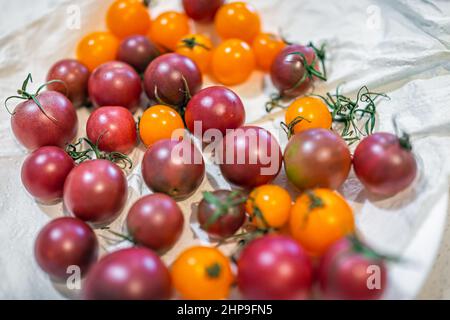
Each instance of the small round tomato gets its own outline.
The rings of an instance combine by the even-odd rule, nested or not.
[[[294,134],[309,129],[317,128],[330,129],[332,124],[332,117],[326,104],[321,99],[314,97],[301,97],[292,102],[285,112],[285,119],[286,125],[291,129],[291,133]]]
[[[184,124],[181,117],[173,108],[162,105],[156,105],[147,109],[142,116],[139,123],[139,131],[142,142],[148,147],[160,140],[165,139],[170,139],[174,138],[173,135],[177,129],[184,129]]]
[[[77,50],[77,57],[79,61],[88,67],[89,71],[93,71],[96,67],[106,62],[110,61],[115,60],[119,45],[119,41],[112,33],[108,32],[94,32],[87,35],[78,43]]]
[[[223,39],[236,38],[244,40],[248,43],[252,42],[256,35],[260,33],[261,25],[260,19],[258,14],[252,6],[243,2],[233,2],[224,5],[219,9],[215,17],[215,27],[217,32]]]
[[[353,213],[351,208],[344,198],[337,193],[329,189],[315,189],[304,193],[298,198],[291,211],[290,222],[290,231],[293,238],[297,240],[308,253],[314,256],[320,256],[334,243],[344,237],[354,232],[355,228]]]
[[[253,52],[247,43],[238,39],[230,39],[223,42],[214,50],[212,58],[212,72],[215,78],[220,82],[226,85],[236,85],[246,81],[254,69],[255,65],[255,60]]]
[[[164,47],[173,51],[176,50],[179,40],[184,36],[188,34],[190,30],[189,23],[187,16],[181,13],[173,11],[168,11],[159,15],[154,21],[151,28],[150,33],[150,38],[158,44]]]
[[[224,299],[228,297],[233,278],[229,260],[218,249],[209,247],[197,246],[188,249],[181,254],[174,262],[171,269],[171,273],[174,286],[184,299]]]
[[[186,56],[194,61],[203,73],[207,72],[211,61],[213,45],[209,37],[199,34],[190,34],[181,38],[177,46],[176,53]]]
[[[106,21],[108,28],[113,34],[120,38],[124,38],[128,36],[140,34],[140,35],[144,35],[149,31],[151,24],[150,15],[148,10],[140,0],[116,0],[109,8],[107,12]]]
[[[272,64],[274,60],[277,55],[286,45],[283,40],[274,34],[270,33],[261,33],[257,35],[253,41],[252,48],[253,52],[254,52],[257,64],[263,71],[269,71]]]
[[[246,211],[250,216],[253,223],[260,228],[281,228],[288,222],[292,203],[291,197],[287,191],[281,187],[276,185],[264,185],[259,187],[258,187],[251,192],[246,204]]]

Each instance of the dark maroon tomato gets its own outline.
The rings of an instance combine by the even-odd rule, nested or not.
[[[63,200],[68,211],[78,218],[85,221],[91,222],[97,225],[104,225],[113,221],[119,215],[125,204],[127,197],[127,180],[122,170],[115,164],[107,160],[90,160],[80,164],[71,171],[66,180],[64,187],[64,193]]]
[[[184,218],[181,210],[177,204],[172,198],[165,194],[156,193],[142,197],[131,207],[127,217],[127,227],[131,236],[136,243],[157,251],[165,251],[174,245],[179,238],[182,232],[184,223]]]
[[[259,127],[253,126],[244,126],[228,132],[222,141],[219,150],[219,155],[220,169],[224,177],[231,183],[244,188],[250,189],[271,182],[278,174],[282,165],[282,154],[279,144],[269,131]]]
[[[84,222],[78,219],[70,217],[62,217],[50,221],[39,233],[35,242],[34,252],[36,261],[43,271],[44,271],[57,281],[66,280],[72,273],[69,267],[74,266],[79,267],[83,276],[95,262],[98,256],[98,242],[95,234],[91,228]]]
[[[203,180],[205,173],[205,167],[202,155],[193,143],[187,140],[176,141],[176,140],[165,139],[157,142],[150,147],[144,155],[142,163],[142,172],[143,178],[147,186],[155,192],[159,192],[164,193],[178,200],[184,199],[190,196],[200,185]]]
[[[63,147],[68,143],[72,142],[77,133],[78,125],[77,115],[75,109],[70,101],[61,93],[54,91],[44,91],[36,96],[42,107],[42,111],[39,107],[33,100],[29,100],[22,102],[17,105],[11,118],[11,124],[13,132],[18,141],[25,147],[31,151],[43,146],[56,146]]]
[[[61,148],[52,146],[46,146],[36,150],[27,157],[22,165],[21,174],[21,179],[24,186],[29,193],[38,201],[44,203],[53,203],[62,198],[64,183],[71,170],[75,167],[75,163],[71,157]]]
[[[144,248],[133,247],[116,251],[105,256],[93,266],[86,278],[83,289],[83,295],[84,299],[93,300],[161,300],[170,298],[172,290],[170,274],[167,268],[158,256],[151,250]]]
[[[148,97],[151,99],[160,101],[173,106],[179,106],[187,102],[187,88],[192,96],[196,94],[200,90],[202,83],[202,76],[200,71],[196,64],[189,58],[179,54],[173,53],[169,53],[160,56],[152,61],[145,71],[144,78],[144,87]]]
[[[139,105],[141,93],[142,91],[141,80],[136,71],[129,65],[125,63],[117,61],[111,61],[101,65],[94,70],[89,79],[88,87],[89,95],[93,103],[96,107],[101,106],[123,106],[132,112],[136,110]]]
[[[204,89],[198,92],[188,103],[185,113],[185,118],[186,124],[189,130],[200,138],[205,139],[204,134],[206,130],[213,129],[220,130],[222,136],[226,134],[226,129],[235,129],[243,125],[245,121],[245,110],[241,100],[233,91],[225,87],[219,86],[212,86]],[[201,133],[194,130],[196,121],[201,124]]]
[[[311,129],[297,133],[293,136],[286,147],[284,155],[284,161],[286,174],[290,182],[300,190],[319,188],[337,189],[344,183],[348,176],[351,166],[351,156],[346,143],[341,137],[329,130],[323,129]]]
[[[146,37],[142,35],[132,35],[122,40],[118,50],[117,59],[130,65],[134,67],[139,73],[143,73],[151,61],[155,59],[159,55],[159,51],[155,45]]]
[[[201,228],[207,232],[211,237],[225,238],[235,234],[238,229],[241,228],[245,220],[245,198],[243,194],[239,192],[226,190],[217,190],[210,193],[204,194],[204,197],[199,204],[197,211],[197,215]]]
[[[216,13],[219,8],[224,4],[225,0],[183,0],[183,6],[186,14],[192,19],[199,22],[210,22],[213,20]]]
[[[392,196],[402,191],[412,184],[417,174],[417,164],[408,140],[400,139],[395,135],[388,133],[376,133],[362,140],[354,152],[353,163],[355,172],[358,178],[369,192],[387,197]]]
[[[51,67],[47,75],[47,81],[55,80],[59,80],[63,81],[65,85],[56,82],[48,85],[48,89],[59,92],[66,95],[75,107],[79,107],[86,103],[88,94],[87,90],[89,77],[90,73],[86,66],[79,61],[74,59],[65,59],[57,62]]]
[[[386,289],[387,277],[387,271],[383,259],[371,250],[360,244],[356,244],[348,238],[344,238],[330,247],[321,259],[317,275],[319,280],[322,298],[327,299],[358,300],[370,300],[379,299]]]
[[[108,152],[112,152],[114,151],[126,154],[132,151],[136,144],[137,140],[136,124],[134,120],[133,116],[129,110],[123,107],[115,106],[106,106],[97,109],[89,116],[86,127],[87,136],[92,142],[97,143],[100,150]]]
[[[269,300],[304,299],[308,298],[311,289],[313,277],[312,265],[310,259],[302,248],[297,242],[287,236],[269,235],[254,240],[245,247],[240,256],[238,262],[238,272],[237,281],[239,289],[243,296],[247,299]]]
[[[286,97],[296,97],[305,93],[311,86],[312,82],[309,77],[306,76],[306,71],[302,56],[296,53],[302,53],[306,58],[308,64],[313,64],[316,56],[314,50],[310,47],[299,45],[289,45],[282,50],[276,57],[271,67],[271,79],[275,87],[279,90],[280,94]]]

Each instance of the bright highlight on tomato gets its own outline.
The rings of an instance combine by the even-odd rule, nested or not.
[[[91,72],[98,66],[106,62],[110,61],[115,60],[119,45],[119,41],[112,33],[108,32],[94,32],[85,36],[78,44],[76,52],[78,60],[85,65],[86,65]]]
[[[168,11],[161,14],[153,21],[151,30],[150,31],[150,38],[158,44],[170,50],[175,51],[179,40],[190,32],[189,21],[186,15],[178,12],[172,11]]]
[[[285,115],[285,122],[288,127],[292,128],[291,133],[294,134],[309,129],[317,128],[330,129],[332,124],[332,117],[326,104],[321,99],[314,97],[301,97],[294,101],[287,109]]]
[[[269,71],[272,64],[274,60],[277,55],[286,45],[283,40],[274,34],[270,33],[260,33],[254,38],[252,45],[252,49],[254,53],[258,67],[265,71]]]
[[[213,46],[210,38],[205,35],[197,34],[189,34],[181,38],[177,45],[176,53],[183,55],[191,59],[196,63],[200,70],[204,73],[208,71],[212,56]]]
[[[109,8],[107,12],[106,21],[108,28],[113,34],[120,38],[124,38],[128,36],[140,34],[141,35],[147,34],[151,26],[150,13],[141,0],[116,0]]]

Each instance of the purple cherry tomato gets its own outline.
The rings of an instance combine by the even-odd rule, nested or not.
[[[151,61],[155,59],[159,55],[159,51],[155,45],[145,36],[141,35],[132,35],[122,40],[118,50],[117,59],[130,65],[134,67],[139,73],[143,73]]]
[[[213,20],[216,13],[219,8],[224,4],[225,0],[183,0],[182,3],[186,14],[192,19],[199,22],[210,22]]]

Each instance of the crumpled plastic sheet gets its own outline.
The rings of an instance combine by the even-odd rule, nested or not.
[[[392,117],[396,115],[401,128],[410,134],[421,173],[412,187],[393,198],[382,200],[368,196],[352,172],[349,179],[339,191],[350,201],[355,211],[358,229],[367,241],[378,249],[390,254],[400,255],[411,240],[439,197],[448,192],[450,165],[450,84],[450,1],[440,0],[361,0],[357,1],[269,0],[248,1],[260,12],[265,30],[281,33],[291,41],[302,42],[327,43],[329,80],[316,86],[315,93],[322,94],[334,90],[340,85],[343,93],[354,97],[361,86],[366,85],[373,91],[386,92],[391,100],[379,100],[377,130],[393,132]],[[0,298],[14,299],[19,298],[30,299],[77,298],[79,293],[66,290],[63,284],[52,283],[38,267],[33,257],[33,244],[38,231],[49,219],[65,214],[62,205],[44,206],[36,203],[25,191],[20,182],[20,167],[27,152],[12,137],[8,112],[0,112],[0,275]],[[35,84],[44,81],[47,70],[58,59],[74,56],[76,43],[86,32],[104,29],[103,17],[111,1],[77,0],[62,0],[50,13],[7,35],[0,39],[0,88],[2,105],[6,96],[14,93],[29,71],[34,75]],[[248,82],[232,88],[243,98],[247,114],[247,123],[257,124],[271,130],[284,148],[286,142],[279,128],[283,112],[275,111],[268,116],[263,105],[274,90],[267,75],[255,71]],[[201,191],[228,186],[215,165],[207,161],[207,176],[196,194],[180,203],[186,219],[185,229],[180,240],[163,258],[168,264],[184,249],[197,243],[208,243],[207,237],[199,228],[192,213],[201,197]],[[111,227],[123,232],[123,221],[130,205],[140,196],[149,192],[140,175],[140,162],[144,149],[141,145],[132,155],[135,167],[128,175],[130,190],[129,201],[122,215]],[[181,9],[179,1],[172,0],[154,1],[150,9],[153,16],[168,9]],[[103,253],[129,244],[116,242],[106,232],[98,231]],[[70,14],[79,8],[81,15],[81,28],[72,28]],[[78,111],[80,123],[79,137],[85,134],[84,125],[89,113],[83,108]],[[282,172],[276,181],[292,190]],[[211,34],[211,27],[195,26],[197,31]],[[205,86],[214,83],[209,77],[205,77]]]

